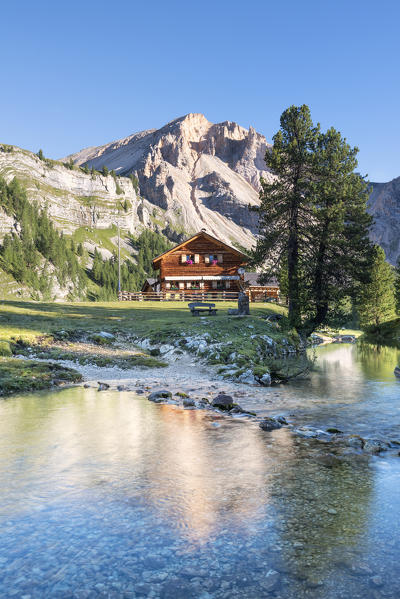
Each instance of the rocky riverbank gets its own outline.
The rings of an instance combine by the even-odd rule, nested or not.
[[[131,392],[157,404],[170,406],[178,409],[208,411],[213,415],[213,426],[218,428],[225,419],[233,418],[256,423],[267,435],[283,428],[304,444],[309,445],[311,452],[317,454],[319,459],[326,459],[329,467],[340,461],[356,458],[380,455],[400,456],[400,442],[394,439],[388,439],[369,437],[330,426],[322,428],[300,424],[296,414],[288,411],[286,406],[282,400],[284,396],[284,387],[275,392],[273,388],[263,390],[259,387],[249,387],[243,384],[222,382],[220,378],[214,379],[203,372],[204,378],[194,378],[190,384],[178,369],[175,381],[166,376],[163,387],[160,380],[139,379],[103,380],[87,382],[84,386],[97,388],[99,392],[109,390],[116,390],[120,392]],[[267,408],[260,410],[254,406],[259,403],[261,396]],[[184,381],[182,386],[176,384]],[[195,386],[199,380],[200,386]]]

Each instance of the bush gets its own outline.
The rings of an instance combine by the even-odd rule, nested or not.
[[[0,356],[4,357],[8,357],[12,356],[12,353],[11,348],[9,343],[5,341],[0,341]]]

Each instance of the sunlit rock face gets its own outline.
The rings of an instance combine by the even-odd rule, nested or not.
[[[48,213],[58,228],[69,234],[80,227],[92,227],[104,230],[116,223],[118,218],[123,229],[133,232],[141,223],[145,224],[146,216],[146,208],[143,202],[138,200],[132,181],[127,178],[120,178],[116,181],[111,175],[105,177],[99,174],[86,174],[80,169],[68,169],[60,163],[52,163],[41,160],[33,153],[14,147],[12,152],[3,152],[0,145],[0,173],[9,183],[15,176],[24,184],[29,199],[48,209]],[[6,215],[0,210],[0,237],[13,229],[14,219]],[[126,200],[126,210],[117,207]]]
[[[260,176],[270,180],[272,176],[265,166],[264,158],[268,145],[264,136],[256,132],[252,127],[248,130],[233,122],[212,124],[201,114],[188,114],[169,123],[160,129],[144,131],[100,147],[88,148],[71,156],[75,164],[86,165],[101,170],[104,165],[122,175],[133,173],[138,177],[141,195],[163,211],[164,220],[173,228],[193,232],[205,227],[211,233],[228,242],[236,241],[246,247],[252,246],[257,228],[256,215],[248,210],[248,205],[259,204]]]
[[[387,259],[394,265],[400,254],[400,176],[387,183],[372,183],[372,190],[369,202],[369,211],[373,216],[375,221],[372,229],[371,236],[372,240],[380,245],[385,251]]]
[[[274,177],[266,168],[264,157],[269,145],[264,137],[253,128],[246,129],[233,122],[211,123],[201,114],[189,114],[173,121],[161,128],[143,131],[99,147],[90,147],[70,156],[76,165],[86,165],[100,171],[105,166],[122,176],[117,181],[111,176],[85,174],[77,166],[73,171],[58,163],[50,165],[32,153],[14,147],[10,153],[0,144],[0,173],[9,181],[15,176],[22,180],[27,188],[29,198],[46,207],[57,227],[69,233],[80,227],[98,229],[106,229],[117,222],[118,206],[127,200],[127,210],[119,211],[120,228],[135,234],[145,227],[163,233],[173,242],[179,242],[185,237],[203,228],[227,243],[238,243],[247,248],[253,246],[257,229],[257,215],[247,208],[259,204],[260,177],[270,180]],[[383,247],[390,262],[394,264],[400,253],[400,177],[388,183],[373,184],[368,210],[376,219],[371,232],[371,239]],[[0,240],[14,225],[13,219],[5,215],[0,209]],[[132,173],[138,178],[138,187],[126,176]]]

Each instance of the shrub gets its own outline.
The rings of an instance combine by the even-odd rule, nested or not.
[[[4,357],[8,357],[12,356],[12,353],[10,345],[7,341],[0,341],[0,356]]]

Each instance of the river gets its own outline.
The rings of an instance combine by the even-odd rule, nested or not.
[[[80,387],[16,397],[0,402],[0,470],[2,497],[0,508],[0,596],[27,599],[112,597],[178,599],[278,598],[285,599],[361,599],[398,598],[400,594],[400,458],[394,453],[378,456],[355,455],[342,460],[331,460],[328,451],[316,450],[310,441],[294,436],[287,428],[265,434],[254,421],[221,417],[213,413],[155,404],[132,392],[102,391]],[[259,411],[291,414],[297,423],[337,427],[345,431],[400,440],[400,382],[393,377],[393,368],[399,360],[398,350],[346,345],[318,347],[316,369],[309,379],[286,386],[262,390],[243,402]]]

